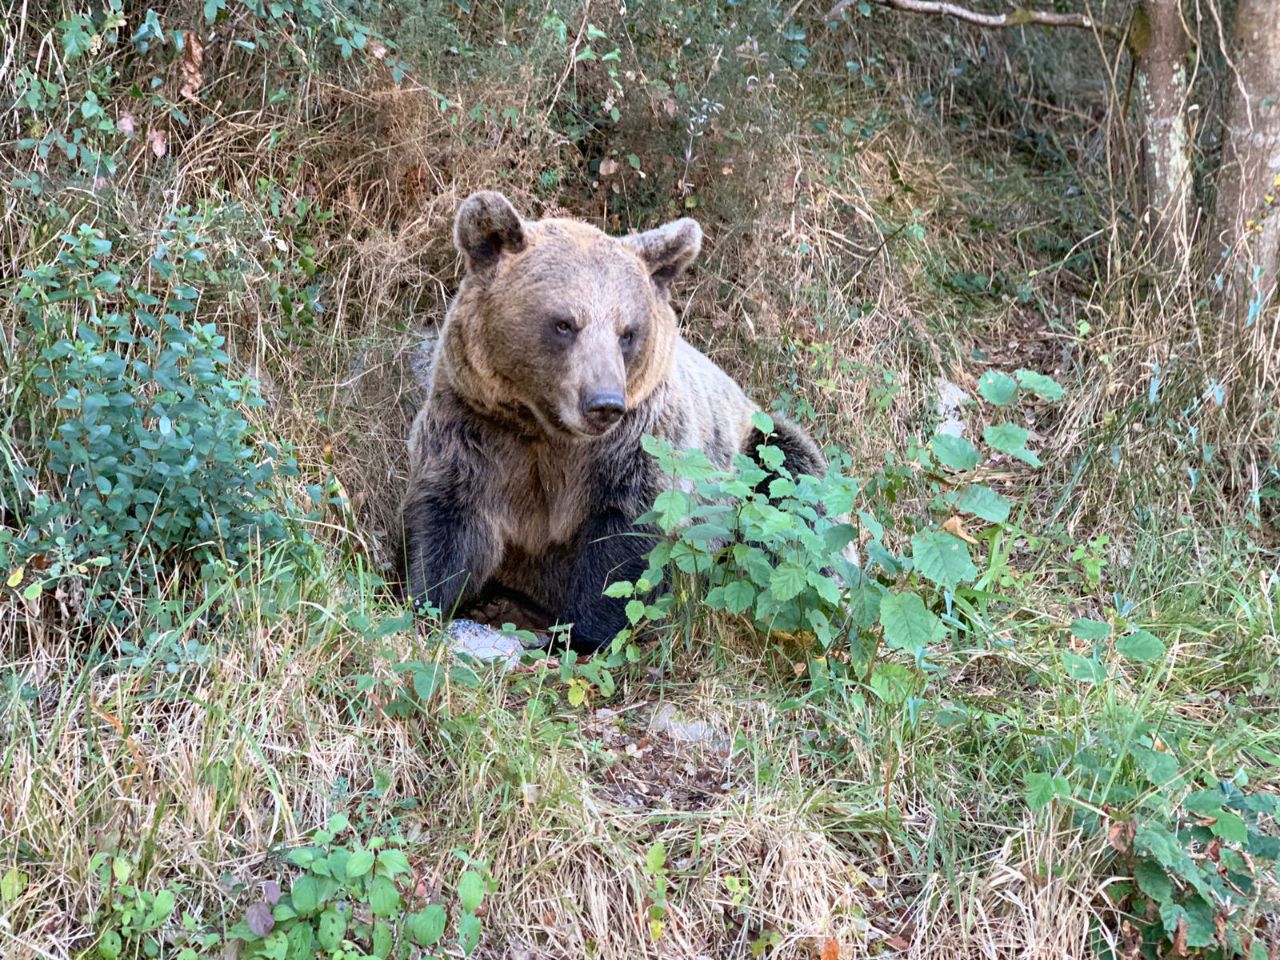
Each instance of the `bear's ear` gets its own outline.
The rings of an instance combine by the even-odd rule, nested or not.
[[[622,238],[622,242],[638,254],[648,267],[655,286],[664,294],[671,282],[681,275],[699,254],[702,240],[702,230],[697,222],[689,218],[683,218],[658,228]]]
[[[524,222],[507,198],[500,193],[492,191],[481,191],[471,194],[460,206],[455,217],[454,238],[456,247],[466,257],[469,270],[481,271],[493,266],[503,254],[520,252],[527,245]]]

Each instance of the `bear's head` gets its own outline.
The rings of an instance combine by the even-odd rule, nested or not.
[[[450,313],[446,337],[449,378],[466,400],[481,409],[532,414],[547,435],[564,438],[590,438],[604,435],[667,378],[679,329],[668,298],[669,286],[699,254],[702,232],[695,220],[681,219],[647,232],[616,239],[585,223],[564,219],[524,220],[500,193],[486,191],[473,194],[460,205],[454,225],[454,241],[465,260],[467,273]]]

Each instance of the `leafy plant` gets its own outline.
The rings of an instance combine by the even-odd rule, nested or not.
[[[1265,945],[1254,934],[1254,925],[1263,910],[1273,910],[1280,877],[1280,835],[1276,834],[1277,797],[1263,792],[1246,792],[1233,780],[1215,780],[1201,788],[1183,772],[1191,765],[1176,743],[1167,741],[1159,721],[1145,716],[1141,708],[1122,707],[1114,694],[1118,664],[1152,678],[1168,656],[1164,641],[1150,632],[1127,622],[1115,637],[1109,623],[1080,617],[1071,624],[1071,635],[1092,645],[1091,656],[1063,652],[1064,672],[1104,704],[1088,736],[1053,769],[1028,776],[1025,797],[1034,810],[1059,802],[1074,808],[1086,832],[1104,833],[1116,859],[1113,870],[1131,875],[1134,881],[1110,888],[1111,899],[1128,912],[1141,935],[1142,955],[1153,958],[1167,955],[1260,960],[1268,956]],[[1052,745],[1051,756],[1070,743]]]
[[[124,255],[101,230],[85,226],[62,237],[62,250],[46,264],[25,271],[16,298],[28,321],[25,337],[39,358],[31,371],[32,384],[52,407],[42,431],[47,472],[62,479],[59,488],[27,497],[26,535],[15,543],[16,563],[48,571],[25,588],[30,598],[61,574],[86,574],[85,563],[101,568],[88,586],[90,610],[118,614],[117,596],[131,586],[152,582],[174,563],[190,562],[206,571],[240,563],[262,541],[295,541],[299,536],[274,506],[273,481],[298,473],[291,457],[274,445],[259,440],[244,411],[263,405],[253,380],[231,377],[224,341],[213,325],[195,319],[211,267],[200,234],[201,216],[187,212],[172,215],[147,263],[147,276],[128,281]]]
[[[840,553],[856,536],[856,528],[836,518],[851,507],[858,485],[834,470],[825,478],[795,477],[782,464],[783,452],[769,444],[758,450],[763,461],[778,472],[766,491],[758,488],[769,476],[761,466],[743,454],[735,458],[733,471],[717,471],[700,451],[675,451],[668,442],[645,437],[645,448],[672,478],[672,488],[658,494],[652,510],[638,521],[652,524],[669,537],[651,552],[647,571],[637,581],[612,584],[605,593],[629,599],[625,610],[632,625],[666,616],[676,599],[673,593],[651,599],[651,591],[670,573],[698,578],[705,606],[732,614],[749,616],[761,630],[786,633],[809,632],[826,648],[834,642],[846,622],[840,582],[858,581],[858,572]],[[774,424],[765,414],[756,414],[757,426],[770,433]],[[692,493],[680,488],[677,482],[690,484]]]
[[[662,936],[665,930],[665,925],[668,882],[666,864],[667,856],[665,846],[660,842],[655,842],[646,853],[644,873],[650,877],[653,885],[649,895],[647,912],[649,933],[652,941],[657,942]]]
[[[488,889],[485,866],[461,855],[465,866],[455,885],[456,907],[451,914],[441,902],[421,903],[421,894],[411,887],[411,866],[399,840],[373,836],[364,844],[338,841],[351,830],[348,818],[340,813],[314,834],[310,845],[290,851],[285,860],[299,869],[286,890],[273,881],[262,885],[262,897],[248,908],[244,917],[228,935],[244,943],[242,958],[355,960],[440,956],[449,942],[466,957],[477,948],[483,928],[478,913]]]
[[[196,918],[185,912],[175,920],[175,913],[182,887],[174,886],[152,891],[135,883],[135,862],[129,858],[118,854],[98,853],[90,861],[90,869],[103,887],[102,899],[92,919],[96,935],[94,950],[102,960],[132,960],[170,956],[180,960],[195,960],[221,941],[217,934],[200,931]]]

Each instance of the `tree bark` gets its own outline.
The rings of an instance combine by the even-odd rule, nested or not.
[[[1188,263],[1191,235],[1192,180],[1190,146],[1186,110],[1188,83],[1186,67],[1187,38],[1182,19],[1180,0],[1143,0],[1130,26],[1129,39],[1130,50],[1135,59],[1144,193],[1143,224],[1159,259],[1166,268],[1183,269]]]
[[[1280,245],[1280,207],[1275,198],[1280,186],[1280,3],[1275,0],[1239,0],[1232,29],[1232,50],[1227,51],[1235,69],[1228,75],[1229,99],[1222,140],[1222,151],[1208,265],[1211,275],[1221,276],[1224,322],[1236,330],[1253,327],[1275,292]]]

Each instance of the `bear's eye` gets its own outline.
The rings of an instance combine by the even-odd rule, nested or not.
[[[563,335],[570,335],[575,331],[572,323],[565,319],[560,319],[555,324],[555,329],[558,334]]]
[[[634,339],[634,331],[630,330],[626,330],[620,335],[619,340],[621,346],[626,347],[630,346]]]

